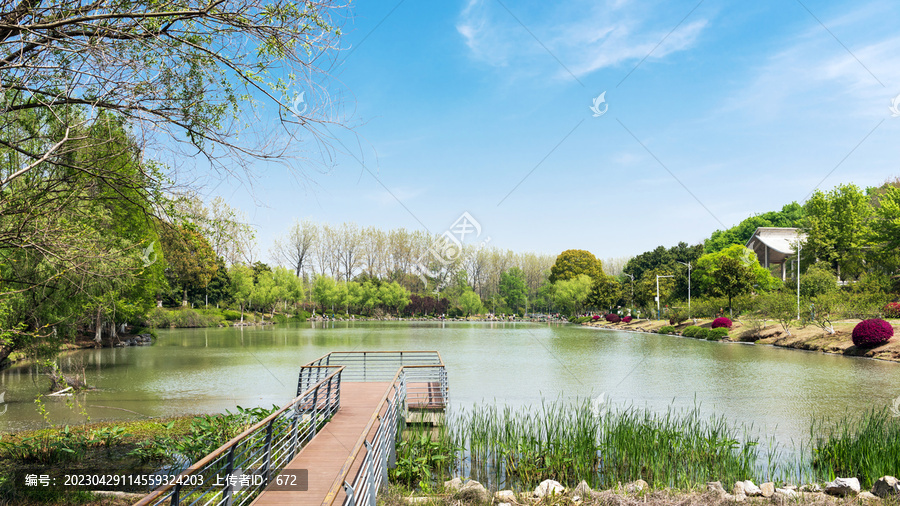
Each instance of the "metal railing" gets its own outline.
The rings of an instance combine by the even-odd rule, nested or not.
[[[338,365],[344,368],[343,381],[368,381],[391,382],[389,387],[349,455],[323,502],[323,506],[338,504],[345,506],[375,506],[377,493],[381,486],[387,483],[387,470],[395,455],[395,441],[400,421],[410,409],[427,410],[443,410],[448,400],[448,380],[446,370],[439,353],[435,351],[363,351],[359,352],[332,352],[301,368],[298,389],[302,389],[320,376],[319,368]],[[355,467],[356,473],[351,477],[351,472]]]
[[[447,403],[449,393],[448,380],[445,366],[438,351],[340,351],[327,354],[302,367],[298,384],[298,394],[320,377],[319,367],[339,365],[345,367],[343,381],[359,382],[364,381],[393,381],[398,369],[402,368],[406,376],[406,407],[411,409],[430,410],[442,410]]]
[[[337,411],[340,404],[340,389],[343,366],[325,366],[316,367],[318,379],[287,404],[177,475],[166,479],[166,483],[137,502],[136,506],[167,504],[172,506],[185,505],[222,505],[226,506],[249,504],[283,469]]]

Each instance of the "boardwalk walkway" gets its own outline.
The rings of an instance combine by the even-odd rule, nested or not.
[[[321,505],[325,496],[329,492],[362,432],[380,406],[383,395],[391,386],[391,382],[376,382],[354,383],[346,382],[341,387],[341,407],[338,412],[300,453],[297,457],[285,466],[284,470],[299,469],[308,469],[309,486],[307,491],[278,491],[267,490],[260,494],[252,504],[257,506],[284,505]],[[335,499],[335,504],[342,504],[344,500],[343,489]],[[350,474],[355,475],[360,462],[356,462]],[[376,424],[372,431],[378,428]]]

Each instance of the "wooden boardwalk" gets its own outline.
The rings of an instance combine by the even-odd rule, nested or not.
[[[391,387],[391,382],[343,382],[340,387],[341,391],[340,408],[336,414],[284,469],[308,469],[308,491],[264,491],[251,504],[256,506],[269,505],[321,505],[326,495],[333,485],[341,469],[365,427],[372,418],[384,395]],[[333,504],[339,505],[343,503],[345,495],[342,487]],[[358,462],[348,475],[351,479],[357,472]],[[379,424],[375,423],[371,431],[377,430]]]

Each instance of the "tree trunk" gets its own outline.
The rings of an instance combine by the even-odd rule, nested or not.
[[[95,336],[94,341],[98,343],[102,342],[102,330],[101,311],[101,307],[98,306],[98,309],[95,324]]]
[[[116,339],[119,337],[118,336],[115,323],[111,321],[110,323],[109,321],[110,328],[110,332],[109,332],[111,339]]]
[[[241,305],[241,321],[240,319],[241,324],[243,323],[244,319],[244,307],[242,303]]]
[[[186,286],[183,290],[183,297],[182,306],[184,307],[188,305],[187,298],[187,291]]]

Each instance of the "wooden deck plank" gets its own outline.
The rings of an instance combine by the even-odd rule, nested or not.
[[[384,394],[392,385],[388,382],[342,382],[341,388],[340,408],[333,418],[298,454],[284,469],[308,469],[309,485],[307,491],[264,491],[251,504],[256,506],[283,505],[310,505],[320,506],[364,428],[371,418]],[[342,490],[334,504],[341,505],[345,497]],[[354,476],[359,466],[354,466],[349,475]],[[377,422],[372,430],[377,429]]]

